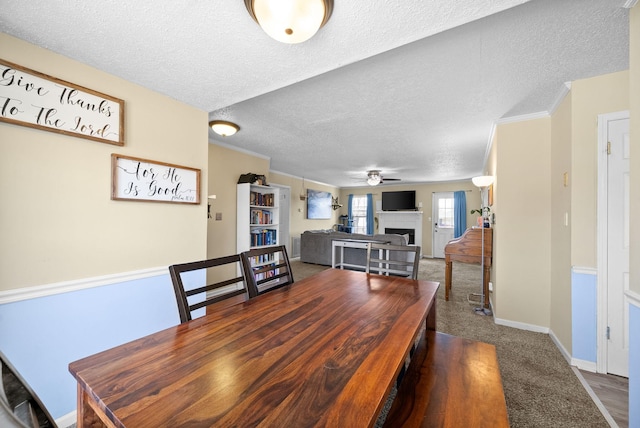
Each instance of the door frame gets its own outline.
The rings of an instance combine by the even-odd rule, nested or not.
[[[285,197],[287,202],[286,211],[284,208],[281,201],[279,201],[279,217],[278,221],[279,225],[280,241],[280,245],[284,245],[286,247],[289,257],[291,257],[292,252],[291,235],[290,237],[291,223],[290,225],[291,217],[291,186],[283,185],[274,183],[270,183],[271,187],[276,187],[280,189],[280,197]],[[282,227],[282,221],[283,216],[288,220],[286,222],[287,228],[285,231]]]
[[[626,119],[630,117],[629,109],[622,111],[598,115],[598,133],[597,196],[597,336],[596,372],[601,373],[607,373],[608,367],[608,344],[606,336],[608,321],[608,305],[607,286],[608,264],[607,260],[608,224],[608,192],[607,188],[608,178],[608,156],[607,152],[608,134],[608,125],[610,121]]]

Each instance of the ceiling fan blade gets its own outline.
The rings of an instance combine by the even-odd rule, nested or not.
[[[384,178],[383,176],[382,180],[385,181],[401,181],[401,179],[399,178]]]

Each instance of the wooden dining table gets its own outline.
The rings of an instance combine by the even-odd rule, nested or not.
[[[291,285],[234,305],[209,311],[207,315],[71,363],[68,368],[78,383],[78,427],[250,427],[365,427],[374,425],[414,345],[425,328],[435,330],[435,299],[438,283],[338,269],[328,269]]]

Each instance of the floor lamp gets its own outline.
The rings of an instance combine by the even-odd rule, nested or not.
[[[485,259],[484,255],[485,249],[484,243],[485,227],[485,209],[487,205],[486,196],[486,191],[489,186],[493,184],[494,180],[494,176],[478,176],[472,178],[473,184],[480,189],[481,203],[482,226],[481,233],[481,306],[474,308],[474,312],[479,315],[486,315],[488,316],[493,315],[491,309],[484,307],[485,296],[484,279],[484,267]]]

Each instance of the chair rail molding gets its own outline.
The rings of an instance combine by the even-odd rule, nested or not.
[[[4,304],[75,291],[136,280],[169,274],[167,266],[158,267],[94,277],[29,287],[0,291],[0,304]]]

